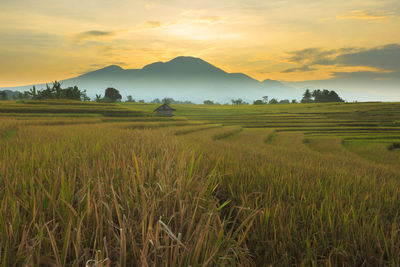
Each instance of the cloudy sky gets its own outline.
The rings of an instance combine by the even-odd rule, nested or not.
[[[229,72],[243,72],[259,80],[270,79],[286,81],[299,81],[352,78],[379,80],[400,79],[400,0],[216,0],[153,0],[84,0],[0,0],[0,87],[39,83],[64,79],[112,64],[117,64],[124,68],[140,68],[154,61],[166,61],[181,55],[199,57]]]

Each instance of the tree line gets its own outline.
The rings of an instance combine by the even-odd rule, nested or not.
[[[87,95],[85,90],[80,90],[77,86],[62,88],[61,82],[55,81],[50,87],[47,83],[45,89],[37,90],[34,85],[29,91],[20,92],[6,91],[0,91],[0,100],[7,100],[9,97],[10,92],[13,99],[26,100],[64,99],[84,101],[90,101],[90,99]],[[306,89],[300,102],[303,103],[317,103],[340,102],[345,102],[334,90],[330,91],[326,89],[322,90],[318,89],[310,91],[310,89]],[[119,91],[112,87],[105,89],[104,97],[100,94],[96,95],[94,101],[107,103],[114,102],[120,102],[122,97]],[[253,105],[280,104],[299,103],[296,99],[291,100],[286,99],[280,100],[273,98],[269,99],[269,96],[264,96],[260,99],[253,100]],[[151,103],[160,104],[162,103],[167,104],[194,104],[190,101],[180,101],[165,97],[162,99],[157,98],[149,102]],[[250,104],[239,98],[230,100],[232,105],[239,105]],[[131,95],[128,95],[126,102],[132,102],[145,103],[144,99],[136,101]],[[204,100],[202,104],[209,105],[220,105],[220,103],[209,100]]]
[[[330,91],[325,89],[323,90],[318,89],[311,92],[308,88],[304,93],[301,102],[304,103],[318,103],[339,102],[343,102],[345,101],[341,98],[339,96],[334,90]]]
[[[306,89],[300,102],[303,103],[318,103],[341,102],[345,102],[336,92],[332,90],[330,91],[326,89],[322,90],[318,89],[311,92],[309,89]],[[277,104],[291,104],[289,103],[295,104],[299,102],[295,99],[291,100],[287,99],[279,100],[275,98],[269,99],[269,96],[263,96],[262,99],[258,99],[253,101],[253,105]],[[248,103],[239,98],[240,99],[231,99],[232,105],[237,105],[248,104]],[[209,100],[205,100],[203,104],[215,104]]]
[[[35,100],[58,99],[63,99],[83,101],[88,101],[92,100],[86,95],[86,90],[80,90],[77,86],[62,88],[62,84],[58,81],[54,81],[50,87],[47,83],[46,88],[42,90],[38,89],[34,86],[27,91],[21,92],[5,91],[0,91],[0,100],[8,100],[11,93],[12,99],[17,100]],[[96,95],[95,102],[116,102],[121,101],[122,97],[118,90],[114,88],[110,87],[110,88],[105,89],[105,94],[103,98],[101,95]]]
[[[160,100],[159,98],[156,98],[150,101],[149,102],[149,103],[158,104],[194,104],[193,102],[189,101],[184,101],[176,100],[172,98],[165,97]],[[127,98],[126,102],[131,102],[146,103],[144,102],[146,101],[142,100],[135,101],[132,96],[128,95]]]
[[[13,100],[34,100],[57,99],[65,99],[85,101],[90,101],[90,98],[86,94],[86,90],[80,90],[77,86],[62,88],[60,82],[54,81],[50,87],[47,83],[45,89],[39,90],[34,86],[27,91],[22,92],[4,91],[0,91],[0,100],[8,100],[8,96],[7,92],[11,95]]]

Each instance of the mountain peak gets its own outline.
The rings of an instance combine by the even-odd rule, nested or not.
[[[117,65],[110,65],[103,68],[86,73],[78,77],[104,77],[108,75],[113,75],[117,73],[120,73],[124,72],[124,69]]]
[[[217,74],[226,73],[226,72],[199,58],[187,56],[180,56],[166,62],[157,62],[144,66],[143,70],[147,72],[154,72],[167,74],[174,73],[181,73],[186,75],[189,74]]]
[[[98,70],[124,70],[123,68],[117,65],[110,65],[105,67],[101,69]]]
[[[261,82],[267,84],[282,85],[282,83],[278,81],[269,79],[266,79]]]
[[[200,58],[189,56],[179,56],[169,61],[170,62],[186,62],[203,63],[208,63]]]

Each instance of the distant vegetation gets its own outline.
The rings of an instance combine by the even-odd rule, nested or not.
[[[33,86],[29,91],[21,92],[8,90],[0,91],[0,100],[34,100],[57,99],[65,99],[85,101],[90,101],[90,98],[86,94],[86,90],[81,90],[76,86],[70,87],[63,89],[60,82],[54,81],[52,86],[46,85],[46,89],[38,90]],[[323,90],[318,89],[311,92],[308,88],[304,93],[300,103],[317,103],[340,102],[345,102],[335,91]],[[101,94],[97,94],[94,100],[95,102],[106,103],[121,102],[122,96],[118,90],[112,87],[105,89],[104,98]],[[253,101],[253,105],[278,104],[295,104],[299,102],[295,99],[290,100],[286,99],[279,100],[276,98],[270,98],[267,96],[263,96],[262,99],[257,99]],[[148,103],[160,104],[162,103],[171,104],[195,104],[189,100],[182,101],[166,97],[162,99],[156,98]],[[250,104],[241,98],[231,100],[231,105],[243,105]],[[145,100],[135,100],[132,95],[128,95],[125,102],[134,103],[145,103]],[[203,104],[208,105],[220,105],[220,103],[208,99],[203,101]],[[230,103],[226,103],[223,105],[227,105]]]
[[[67,99],[71,100],[90,101],[90,98],[86,94],[86,90],[80,90],[77,86],[65,88],[63,89],[60,82],[54,81],[52,86],[46,85],[46,89],[38,90],[33,86],[30,90],[23,93],[19,93],[18,99],[22,100],[27,99],[37,100],[56,99]]]
[[[263,96],[262,99],[256,100],[253,101],[254,106],[255,105],[259,105],[268,104],[268,101],[269,97],[267,96]]]
[[[0,100],[15,100],[22,99],[23,95],[21,92],[8,90],[0,90]]]
[[[344,100],[340,98],[336,92],[335,91],[323,90],[318,89],[311,92],[308,88],[303,95],[303,97],[301,101],[301,103],[317,103],[340,102],[344,102]],[[253,101],[254,106],[255,105],[274,104],[287,104],[291,103],[294,104],[298,103],[296,99],[292,99],[291,101],[287,99],[279,100],[275,98],[273,98],[268,101],[268,96],[264,96],[263,99],[258,99]]]
[[[96,97],[95,101],[101,103],[109,103],[120,102],[122,98],[122,97],[119,91],[116,89],[112,87],[108,87],[110,88],[105,89],[104,97],[102,99],[101,95],[96,95]]]
[[[233,105],[238,105],[249,104],[242,99],[240,98],[238,99],[232,99],[231,101]]]
[[[344,102],[344,100],[340,98],[338,94],[334,91],[330,91],[325,89],[321,91],[320,89],[312,91],[311,93],[309,89],[307,89],[303,95],[303,97],[301,101],[303,103],[314,103],[312,102],[319,103],[338,102]]]
[[[168,98],[166,97],[161,100],[157,98],[151,101],[150,103],[161,104],[159,103],[166,104],[195,104],[190,101],[184,101],[176,100],[172,98]]]
[[[214,105],[215,104],[214,101],[209,100],[205,100],[204,99],[203,104],[208,105]]]

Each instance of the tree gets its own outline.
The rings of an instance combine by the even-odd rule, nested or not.
[[[203,104],[208,105],[212,105],[215,103],[213,101],[209,100],[205,100],[204,99]]]
[[[30,96],[28,91],[25,91],[23,94],[23,99],[30,99]]]
[[[278,104],[278,100],[274,98],[272,98],[269,102],[269,104]]]
[[[254,100],[253,103],[253,105],[263,105],[266,103],[262,100]]]
[[[35,85],[28,91],[24,92],[23,96],[19,95],[18,98],[38,100],[45,99],[65,99],[89,101],[91,99],[87,95],[85,90],[81,90],[76,86],[70,87],[63,89],[60,82],[54,81],[51,87],[46,83],[46,89],[40,90],[36,90]]]
[[[24,100],[24,94],[20,92],[18,92],[18,99],[20,100]]]
[[[118,90],[114,88],[110,87],[105,90],[105,98],[110,101],[113,102],[119,101],[123,98],[122,97]]]
[[[27,93],[32,99],[36,99],[37,97],[37,92],[35,86],[33,86]]]
[[[164,98],[160,101],[164,104],[168,104],[166,105],[171,104],[175,102],[174,99],[165,97],[166,98]]]
[[[332,102],[343,102],[345,101],[341,98],[339,96],[336,92],[332,90],[331,92],[330,90],[328,97],[331,103]]]
[[[283,99],[285,100],[281,100],[280,99],[279,104],[288,104],[291,102],[287,99]]]
[[[0,100],[7,100],[8,98],[6,91],[0,91]]]
[[[90,97],[87,96],[86,91],[85,89],[82,93],[82,100],[85,101],[90,101],[91,100]]]
[[[135,101],[131,95],[128,95],[127,97],[127,101],[125,102],[135,102]]]
[[[54,92],[55,96],[56,99],[65,98],[63,97],[65,92],[63,92],[63,89],[61,87],[61,83],[57,81],[55,81],[53,82],[52,91]],[[80,99],[80,94],[79,90],[77,90],[79,93],[79,97],[77,98],[69,98],[72,99]],[[75,85],[76,89],[78,89],[77,85],[76,87]],[[70,96],[71,97],[72,97],[71,93]],[[71,88],[70,86],[69,88]],[[75,88],[74,89],[75,91]]]
[[[292,99],[291,103],[294,104],[298,103],[297,102],[297,100],[296,99]]]
[[[303,103],[309,103],[313,102],[312,97],[312,95],[309,89],[307,89],[303,95],[303,97],[301,101]]]
[[[326,89],[322,90],[318,89],[319,90],[314,90],[312,93],[313,98],[314,96],[314,102],[318,103],[337,102],[344,102],[343,99],[341,99],[335,91],[330,91]]]
[[[232,99],[231,101],[233,105],[241,105],[246,103],[241,99],[240,98],[238,99]]]
[[[264,103],[267,104],[268,104],[268,96],[263,96],[262,98]]]
[[[326,97],[328,93],[329,95],[329,91],[326,90],[322,91],[319,89],[318,90],[314,90],[312,93],[312,95],[314,98],[314,102],[320,103],[328,101]]]
[[[161,102],[159,98],[157,98],[151,101],[151,103],[153,103],[160,104]]]
[[[96,101],[97,102],[101,102],[102,98],[101,99],[101,94],[96,94],[95,102]]]
[[[47,84],[46,85],[46,89],[42,90],[38,90],[36,99],[42,100],[43,99],[51,99],[56,98],[55,90],[53,90],[55,86],[51,87]]]
[[[55,90],[57,97],[57,98],[61,98],[75,100],[81,100],[82,92],[77,88],[79,87],[75,86],[73,87],[69,87],[65,89],[58,90],[58,89]]]

